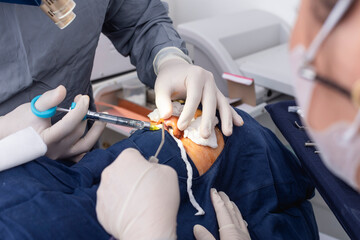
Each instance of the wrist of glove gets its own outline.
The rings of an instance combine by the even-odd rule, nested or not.
[[[156,75],[158,75],[160,67],[163,63],[169,60],[178,59],[176,60],[182,61],[187,63],[192,64],[192,61],[189,56],[185,55],[181,50],[175,47],[166,47],[158,52],[154,59],[153,64],[154,71]]]
[[[171,167],[147,162],[137,150],[133,149],[128,149],[123,151],[113,163],[103,171],[99,188],[97,192],[97,199],[96,210],[99,221],[106,231],[118,239],[126,240],[129,239],[176,239],[176,225],[177,213],[180,201],[180,197],[177,176],[176,172]]]
[[[1,171],[20,165],[37,158],[42,156],[47,152],[47,147],[41,138],[38,134],[31,126],[22,130],[16,132],[4,138],[0,139],[0,159],[4,161],[0,161],[0,171]],[[21,149],[21,151],[18,150]]]

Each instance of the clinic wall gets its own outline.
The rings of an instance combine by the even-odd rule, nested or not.
[[[237,12],[250,9],[261,9],[275,14],[282,18],[291,25],[293,25],[295,21],[297,10],[300,0],[164,0],[169,3],[170,10],[170,14],[176,26],[181,23],[187,22],[214,16]]]

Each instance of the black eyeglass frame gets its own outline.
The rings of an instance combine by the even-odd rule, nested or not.
[[[310,65],[305,65],[299,70],[299,74],[303,79],[311,81],[314,81],[324,85],[336,91],[346,97],[351,101],[352,101],[352,95],[351,91],[348,90],[331,80],[325,77],[321,76],[316,73],[315,68]]]

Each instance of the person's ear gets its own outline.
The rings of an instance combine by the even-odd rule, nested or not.
[[[352,88],[352,94],[351,92],[352,100],[355,105],[356,106],[360,108],[360,79],[358,80],[357,80]]]

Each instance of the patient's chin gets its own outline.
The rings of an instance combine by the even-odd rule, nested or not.
[[[216,127],[215,128],[215,135],[216,133],[218,147],[217,148],[213,148],[206,146],[198,145],[188,138],[183,137],[180,139],[183,144],[186,151],[188,155],[191,159],[195,165],[198,171],[200,176],[207,172],[218,157],[222,151],[224,147],[224,141],[223,136],[220,130]]]

